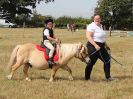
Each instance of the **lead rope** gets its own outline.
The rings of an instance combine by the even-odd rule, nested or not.
[[[97,50],[93,52],[89,55],[89,57],[96,53],[97,52],[99,51]]]
[[[102,55],[100,50],[99,49],[99,53],[102,59],[105,64],[109,63],[111,60],[111,56],[110,58],[106,63]],[[109,55],[110,57],[110,52]]]

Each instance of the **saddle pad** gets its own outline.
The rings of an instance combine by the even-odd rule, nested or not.
[[[49,57],[46,52],[46,48],[42,48],[40,45],[36,45],[36,47],[39,51],[43,51],[44,53],[44,57],[48,62]],[[55,54],[53,56],[53,60],[56,61],[58,61],[58,55],[56,49],[54,50],[56,51]]]

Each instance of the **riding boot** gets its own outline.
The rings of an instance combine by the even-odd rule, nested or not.
[[[54,58],[49,58],[48,62],[49,68],[53,68],[51,67],[56,64],[53,59]]]

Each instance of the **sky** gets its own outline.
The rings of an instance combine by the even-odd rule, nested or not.
[[[63,16],[67,16],[76,17],[91,18],[89,17],[93,16],[95,7],[97,6],[97,1],[99,0],[56,0],[52,3],[50,3],[46,4],[45,2],[41,2],[41,3],[37,5],[36,9],[39,14],[46,15],[50,15],[54,17],[55,18],[57,18]]]

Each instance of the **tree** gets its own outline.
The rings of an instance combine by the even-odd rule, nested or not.
[[[30,7],[35,8],[37,3],[40,3],[41,1],[45,1],[45,3],[53,2],[55,0],[0,0],[0,11],[4,12],[2,13],[6,13],[10,14],[10,18],[13,19],[15,18],[16,14],[21,15],[21,14],[25,14],[27,16],[31,14],[32,14],[32,12],[30,8],[27,8],[27,6],[32,6]]]
[[[86,28],[86,24],[89,24],[91,21],[89,19],[85,19],[80,17],[74,18],[76,17],[63,16],[64,17],[60,17],[54,20],[54,21],[56,25],[56,27],[61,28],[66,28],[67,24],[70,23],[68,24],[73,24],[73,22],[76,26],[76,28],[83,28],[81,29]]]
[[[40,13],[39,15],[35,9],[33,12],[33,17],[31,19],[32,25],[35,27],[44,27],[44,20],[46,17],[47,16],[42,16]]]
[[[129,28],[129,29],[133,28],[133,0],[99,0],[98,3],[98,5],[95,10],[95,14],[100,14],[102,18],[104,26],[105,24],[107,28],[108,27],[111,25],[112,22],[114,28],[119,29],[125,28]],[[111,14],[112,12],[112,16]]]

